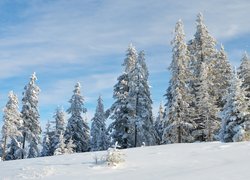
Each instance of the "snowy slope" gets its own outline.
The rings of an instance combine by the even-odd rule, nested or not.
[[[60,180],[64,179],[103,180],[131,180],[135,179],[150,180],[235,180],[250,180],[250,142],[238,143],[232,143],[224,144],[217,142],[213,143],[176,144],[150,147],[146,147],[124,150],[126,161],[117,167],[109,167],[105,164],[95,165],[93,157],[95,153],[85,153],[32,159],[20,160],[4,162],[0,162],[0,180],[19,179],[43,179]],[[97,152],[99,157],[107,152]]]

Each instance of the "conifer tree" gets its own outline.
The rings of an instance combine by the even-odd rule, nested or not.
[[[60,135],[61,133],[64,134],[65,129],[64,125],[65,127],[65,114],[63,110],[63,108],[59,108],[59,106],[56,110],[54,117],[55,119],[55,123],[56,133]]]
[[[250,59],[247,53],[248,52],[245,52],[242,58],[238,73],[239,74],[239,78],[242,79],[242,88],[244,88],[246,92],[246,97],[249,98],[250,98]],[[250,107],[249,108],[250,110]]]
[[[194,123],[190,117],[190,107],[189,107],[191,100],[190,90],[188,88],[189,77],[190,75],[188,71],[189,56],[186,43],[185,42],[185,37],[182,20],[179,20],[176,25],[175,30],[175,37],[171,43],[173,47],[172,51],[173,53],[172,61],[170,67],[172,77],[171,78],[169,87],[167,91],[166,97],[168,98],[167,107],[166,106],[167,112],[166,116],[168,120],[165,124],[162,140],[167,143],[173,143],[192,142],[193,138],[191,132],[194,127]]]
[[[16,159],[15,157],[16,151],[20,149],[20,143],[21,131],[20,133],[21,127],[23,122],[21,118],[21,115],[18,108],[18,100],[17,96],[12,92],[11,90],[8,97],[9,99],[4,109],[4,114],[3,116],[4,124],[2,128],[3,146],[2,156],[2,160],[5,160],[7,144],[7,140],[10,139],[11,139],[10,150],[8,159]]]
[[[41,156],[43,157],[44,156],[49,156],[53,155],[52,144],[52,137],[54,134],[54,133],[51,129],[51,123],[49,120],[46,125],[46,133],[45,131],[44,136],[42,146]]]
[[[148,75],[149,75],[145,60],[145,56],[144,51],[141,51],[136,59],[134,68],[132,68],[128,75],[129,80],[128,82],[129,90],[128,99],[129,105],[132,110],[132,115],[130,119],[130,123],[134,126],[131,132],[134,137],[134,147],[141,146],[144,144],[149,145],[155,145],[158,137],[153,125],[152,103],[149,86],[148,81]]]
[[[220,133],[221,141],[226,142],[236,142],[240,141],[249,140],[250,124],[249,113],[248,108],[249,102],[248,104],[248,99],[246,99],[246,92],[241,88],[242,84],[242,82],[240,78],[239,80],[237,73],[235,72],[233,77],[230,83],[230,87],[226,96],[224,97],[226,104],[225,104],[221,113],[222,123],[222,125]]]
[[[87,109],[84,106],[84,100],[81,94],[80,88],[81,89],[80,83],[77,83],[73,92],[74,93],[72,97],[69,102],[70,102],[71,106],[70,107],[67,111],[71,116],[68,121],[68,122],[65,133],[66,144],[68,143],[71,138],[73,142],[73,144],[75,144],[74,152],[84,152],[89,151],[89,143],[90,139],[89,128],[87,122],[83,119],[82,114],[82,113],[86,113]]]
[[[51,144],[50,139],[48,134],[45,134],[44,138],[43,139],[42,148],[41,155],[42,157],[46,156],[50,156],[51,154],[50,155],[51,151]]]
[[[154,124],[155,129],[157,133],[159,140],[158,144],[160,144],[162,141],[162,137],[164,129],[164,109],[162,105],[163,104],[160,104],[159,111],[158,110],[158,115]]]
[[[105,121],[106,121],[104,109],[103,102],[101,96],[99,96],[95,114],[92,120],[91,129],[91,150],[93,151],[106,150],[108,147],[108,140],[106,126]]]
[[[131,134],[133,127],[131,123],[131,118],[133,115],[133,110],[129,103],[128,97],[129,93],[129,72],[134,68],[137,56],[137,53],[134,47],[133,47],[131,43],[127,51],[126,57],[123,64],[125,71],[122,75],[119,76],[117,80],[118,80],[117,84],[114,86],[114,90],[113,97],[115,100],[109,111],[111,115],[110,114],[110,118],[114,120],[113,121],[110,125],[108,129],[110,131],[111,137],[113,141],[112,143],[118,142],[118,143],[121,147],[122,148],[128,148],[134,146],[134,138]]]
[[[54,154],[55,155],[61,155],[67,153],[67,150],[64,137],[62,133],[59,135],[59,141],[55,149]]]
[[[34,157],[38,155],[39,155],[39,150],[37,146],[39,142],[40,138],[39,137],[41,133],[41,129],[39,121],[39,117],[40,117],[38,109],[38,97],[40,90],[40,89],[36,84],[37,78],[35,73],[33,73],[30,79],[30,82],[25,86],[23,94],[22,104],[23,104],[21,112],[24,124],[23,135],[23,149],[25,149],[25,144],[28,139],[29,144],[30,142],[28,157]],[[21,157],[24,158],[24,157],[25,156]]]
[[[55,112],[54,116],[53,116],[55,120],[55,121],[52,122],[55,124],[54,130],[51,134],[50,138],[51,140],[50,139],[51,145],[51,151],[53,155],[55,150],[57,146],[57,145],[60,141],[59,140],[61,134],[63,134],[64,136],[65,130],[65,126],[64,128],[65,122],[65,114],[63,110],[63,108],[60,108],[58,107]]]
[[[192,89],[192,93],[195,97],[192,103],[192,106],[194,110],[193,117],[192,117],[196,123],[196,127],[194,130],[195,137],[194,141],[206,141],[207,139],[204,133],[206,130],[205,126],[205,121],[206,117],[202,116],[200,113],[202,112],[199,100],[204,83],[201,81],[206,81],[208,99],[211,99],[210,106],[209,105],[210,110],[207,110],[210,114],[207,116],[214,119],[212,124],[215,124],[218,119],[218,111],[216,112],[219,103],[215,100],[219,99],[217,94],[216,94],[219,90],[215,82],[217,80],[216,73],[216,68],[213,68],[216,66],[217,60],[216,40],[210,35],[206,26],[204,23],[203,14],[199,13],[196,20],[197,24],[196,32],[193,39],[189,42],[188,48],[190,52],[190,63],[189,68],[192,75],[190,81],[190,86]],[[201,76],[202,74],[202,66],[205,66],[207,70],[206,69],[207,78],[203,80]]]

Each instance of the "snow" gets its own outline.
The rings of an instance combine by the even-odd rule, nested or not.
[[[20,160],[0,162],[0,176],[2,180],[13,179],[46,179],[50,180],[59,179],[61,180],[74,179],[108,180],[112,179],[127,180],[137,179],[150,180],[154,179],[163,180],[201,180],[221,180],[250,179],[250,173],[249,169],[250,161],[250,142],[232,143],[226,143],[214,142],[212,143],[176,144],[157,146],[136,148],[121,150],[125,155],[124,162],[115,167],[109,166],[103,162],[95,163],[95,156],[100,158],[108,153],[106,151],[82,153],[67,155]]]

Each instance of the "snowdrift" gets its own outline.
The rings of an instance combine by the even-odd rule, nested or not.
[[[56,156],[31,159],[0,162],[0,180],[19,179],[37,179],[60,180],[76,179],[93,180],[133,180],[137,179],[146,180],[229,180],[250,180],[250,142],[234,143],[226,143],[214,142],[212,143],[175,144],[149,147],[145,147],[122,150],[125,155],[125,162],[113,167],[109,166],[105,163],[99,161],[99,165],[95,163],[95,157],[101,157],[107,153],[106,151],[100,152],[79,153],[77,154]]]

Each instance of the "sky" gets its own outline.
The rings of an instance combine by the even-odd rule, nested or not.
[[[150,73],[149,81],[151,86],[151,91],[153,102],[153,108],[156,116],[160,102],[165,103],[164,95],[168,86],[169,76],[168,67],[171,61],[171,47],[170,42],[173,37],[173,31],[175,24],[179,19],[183,19],[187,41],[193,38],[195,31],[195,20],[198,13],[202,12],[209,31],[217,41],[219,47],[222,43],[233,66],[238,66],[244,51],[249,51],[250,33],[249,13],[250,5],[250,0],[211,0],[207,1],[195,0],[146,0],[140,1],[126,0],[10,0],[0,0],[0,108],[3,109],[8,99],[8,92],[12,90],[16,93],[21,101],[23,91],[32,73],[36,72],[38,78],[37,85],[42,89],[39,98],[40,123],[44,126],[47,120],[52,119],[56,108],[61,105],[66,110],[69,106],[68,102],[73,93],[74,85],[79,81],[82,86],[82,94],[85,99],[85,106],[88,110],[87,117],[89,121],[93,116],[98,96],[103,96],[105,108],[109,108],[114,101],[112,97],[115,83],[117,78],[123,71],[122,63],[125,58],[126,50],[131,42],[138,51],[145,50],[146,54],[146,59]],[[0,116],[2,117],[2,110]]]

